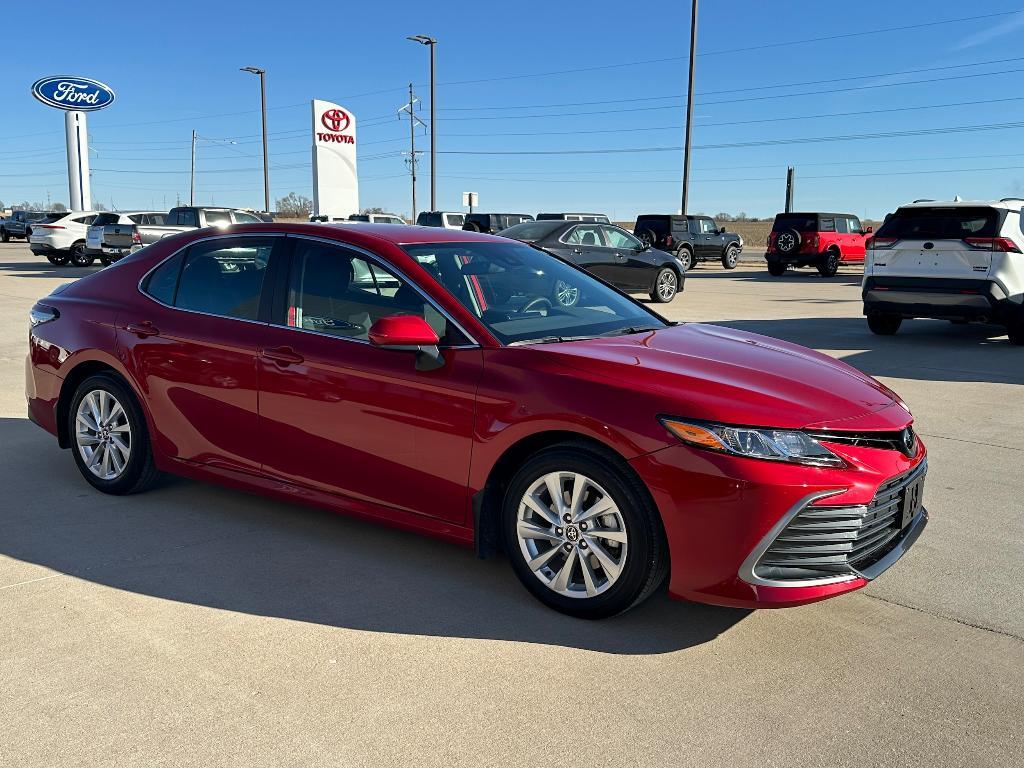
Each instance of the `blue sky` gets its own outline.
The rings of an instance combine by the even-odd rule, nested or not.
[[[482,210],[596,210],[627,220],[641,212],[673,212],[679,205],[689,17],[688,2],[588,3],[309,3],[289,8],[281,4],[97,2],[84,14],[77,3],[47,2],[45,19],[18,2],[4,12],[4,28],[29,32],[5,35],[0,127],[0,201],[68,201],[61,114],[30,97],[30,83],[49,74],[78,74],[107,82],[118,93],[114,106],[90,115],[93,200],[121,208],[169,206],[188,196],[190,133],[237,143],[199,143],[197,202],[262,207],[258,79],[237,69],[251,64],[267,69],[272,201],[292,191],[311,196],[309,99],[339,101],[359,117],[361,204],[409,214],[409,181],[402,151],[407,150],[408,127],[395,117],[410,79],[427,105],[427,49],[404,39],[420,32],[438,38],[438,204],[445,210],[461,210],[461,192],[478,191]],[[771,216],[783,206],[785,166],[796,165],[798,208],[839,209],[875,219],[913,198],[995,198],[1024,193],[1024,100],[1019,87],[1024,75],[1024,6],[995,2],[776,2],[705,2],[699,24],[691,210]],[[429,202],[429,160],[422,157],[418,191],[421,209]],[[884,133],[876,138],[834,139]]]

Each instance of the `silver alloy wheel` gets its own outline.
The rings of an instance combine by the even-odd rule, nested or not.
[[[529,568],[540,581],[557,594],[572,598],[589,598],[602,594],[614,585],[621,574],[627,557],[628,539],[624,519],[611,495],[590,478],[576,472],[552,472],[539,477],[525,493],[519,504],[516,530],[521,552]]]
[[[76,414],[75,438],[78,451],[86,466],[93,474],[103,480],[110,481],[119,478],[129,463],[132,446],[132,435],[127,413],[114,395],[103,389],[89,391],[80,401]]]
[[[677,279],[674,271],[670,269],[666,269],[659,275],[656,289],[660,298],[664,301],[669,301],[675,294],[677,290]]]
[[[737,264],[739,256],[739,252],[737,248],[732,246],[727,249],[726,256],[727,262],[730,266],[734,266]]]
[[[568,307],[574,306],[579,301],[579,288],[571,285],[562,280],[556,280],[554,288],[555,298],[560,305]]]

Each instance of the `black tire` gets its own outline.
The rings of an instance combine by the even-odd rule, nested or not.
[[[100,373],[87,378],[78,386],[72,399],[68,414],[68,432],[73,458],[83,476],[94,488],[111,495],[124,495],[142,492],[152,486],[159,476],[154,461],[145,418],[135,396],[118,376],[108,373]],[[77,414],[80,403],[89,394],[98,391],[108,392],[123,408],[130,430],[130,454],[122,472],[114,479],[105,479],[98,476],[89,469],[77,441]]]
[[[110,265],[112,263],[109,257],[108,257],[104,255],[99,258],[101,265],[105,267]]]
[[[867,317],[868,327],[874,334],[888,336],[895,335],[898,331],[902,323],[903,318],[897,315],[882,313],[870,313]]]
[[[817,266],[818,273],[824,277],[832,277],[837,274],[841,257],[839,251],[831,249],[824,254],[823,259]]]
[[[469,222],[464,225],[463,229],[467,231],[476,232],[481,232],[482,230],[479,224],[473,222]]]
[[[692,270],[696,265],[696,261],[690,248],[682,245],[675,254],[683,266],[684,270]]]
[[[95,257],[87,252],[85,243],[80,241],[73,244],[68,257],[69,262],[73,266],[82,268],[91,266],[95,262]]]
[[[539,600],[550,608],[579,618],[600,619],[621,613],[643,601],[662,583],[668,572],[668,553],[660,519],[641,483],[624,467],[587,446],[568,443],[544,450],[528,460],[516,474],[508,488],[502,508],[505,543],[513,569],[526,588]],[[607,492],[617,507],[623,522],[628,543],[621,571],[611,585],[597,595],[574,597],[560,594],[543,582],[529,566],[517,532],[519,505],[530,487],[545,475],[553,472],[570,472],[584,475]],[[597,558],[580,543],[574,554]],[[570,569],[570,580],[575,573],[582,579],[581,564],[577,561]],[[553,556],[556,561],[566,557],[556,552]],[[586,534],[578,533],[578,541],[584,542]]]
[[[644,229],[634,234],[644,243],[644,244],[651,248],[656,247],[657,239],[657,235],[652,229]]]
[[[1018,346],[1024,346],[1024,320],[1022,320],[1013,325],[1009,326],[1007,330],[1008,339],[1011,344]]]
[[[740,252],[739,246],[734,245],[730,245],[725,250],[722,256],[722,264],[725,269],[730,270],[735,269],[738,263]]]
[[[651,300],[657,303],[670,303],[678,294],[680,278],[676,270],[671,267],[667,266],[659,269],[649,293]]]
[[[8,232],[4,229],[0,229],[0,241],[6,243],[10,241],[10,236]]]
[[[787,270],[787,264],[779,261],[768,261],[767,266],[769,274],[776,277],[784,275]]]
[[[53,253],[46,256],[48,262],[55,266],[63,266],[67,264],[69,257],[67,254],[59,253]]]
[[[795,229],[788,229],[776,234],[775,249],[780,253],[787,255],[794,254],[798,252],[802,243],[802,237],[800,232]]]

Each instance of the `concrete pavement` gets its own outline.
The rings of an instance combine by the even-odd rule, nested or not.
[[[862,592],[800,609],[750,612],[671,602],[662,594],[625,616],[598,623],[573,620],[546,610],[527,595],[503,560],[480,561],[453,545],[183,479],[128,499],[98,495],[79,477],[69,455],[24,417],[23,376],[27,311],[34,300],[83,271],[49,266],[21,244],[0,245],[0,749],[0,765],[420,765],[1003,766],[1024,760],[1020,716],[1024,708],[1024,526],[1019,482],[1024,455],[1024,349],[1010,347],[998,329],[912,321],[895,338],[872,337],[862,320],[855,272],[825,280],[807,269],[774,279],[755,264],[730,272],[705,264],[691,272],[685,292],[665,313],[674,319],[718,322],[796,341],[830,353],[882,379],[908,401],[932,453],[926,501],[933,521],[910,554]]]

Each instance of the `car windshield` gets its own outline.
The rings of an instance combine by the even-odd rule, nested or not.
[[[502,231],[502,236],[525,242],[536,242],[546,237],[555,230],[565,225],[565,221],[551,220],[537,221],[525,222],[514,225]]]
[[[916,240],[943,239],[960,239],[968,237],[987,237],[996,236],[998,228],[998,217],[995,209],[987,207],[973,207],[960,206],[943,208],[902,208],[888,218],[875,234],[879,237]]]
[[[564,341],[667,327],[666,322],[639,304],[613,290],[585,273],[546,253],[510,239],[507,243],[497,242],[436,243],[405,245],[404,249],[435,277],[437,281],[483,323],[504,344]]]
[[[817,215],[813,214],[792,214],[788,215],[780,215],[776,217],[773,226],[773,231],[778,232],[793,229],[799,232],[812,232],[817,231]]]
[[[92,226],[98,226],[118,223],[119,219],[119,215],[115,213],[100,213],[92,220]]]

